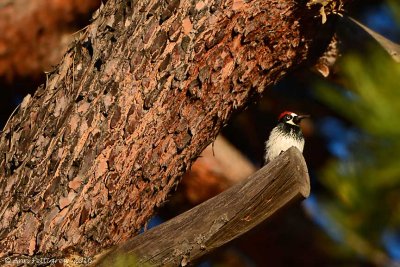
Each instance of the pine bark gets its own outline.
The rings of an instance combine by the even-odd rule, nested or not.
[[[202,1],[174,0],[163,1],[153,0],[128,1],[110,0],[101,9],[94,20],[71,46],[59,65],[48,76],[47,82],[31,97],[26,97],[14,116],[9,122],[0,137],[0,194],[2,198],[0,206],[0,258],[9,255],[62,255],[68,252],[83,255],[94,255],[104,248],[128,239],[138,232],[176,186],[180,178],[204,148],[213,140],[234,111],[245,106],[253,96],[257,96],[289,72],[306,62],[316,48],[325,46],[326,40],[318,35],[327,27],[302,1],[288,0],[206,0]]]

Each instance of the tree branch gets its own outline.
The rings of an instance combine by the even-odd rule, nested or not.
[[[291,203],[308,197],[310,189],[307,167],[301,154],[296,148],[291,148],[269,164],[245,180],[211,199],[176,217],[130,240],[124,244],[110,251],[96,262],[101,266],[114,266],[119,256],[128,254],[135,256],[138,264],[148,263],[155,266],[176,266],[180,265],[184,266],[188,263],[206,254],[243,234],[270,217],[284,207]]]

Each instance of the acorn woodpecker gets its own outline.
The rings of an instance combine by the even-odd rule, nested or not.
[[[302,153],[303,151],[305,141],[301,130],[300,125],[301,120],[305,118],[310,117],[309,115],[298,115],[295,113],[289,111],[285,111],[279,115],[277,127],[273,128],[267,141],[266,140],[266,145],[265,164],[271,161],[278,156],[283,152],[287,150],[293,146],[297,147]]]

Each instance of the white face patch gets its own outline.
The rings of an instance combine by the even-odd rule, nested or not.
[[[299,125],[293,122],[294,117],[295,117],[299,116],[295,113],[291,113],[290,115],[292,116],[292,119],[288,121],[287,121],[284,123],[290,124],[296,126],[297,126]]]

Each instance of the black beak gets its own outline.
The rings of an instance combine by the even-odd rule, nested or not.
[[[311,116],[309,115],[299,115],[293,118],[293,122],[296,124],[300,124],[301,120],[305,118],[309,118]]]

